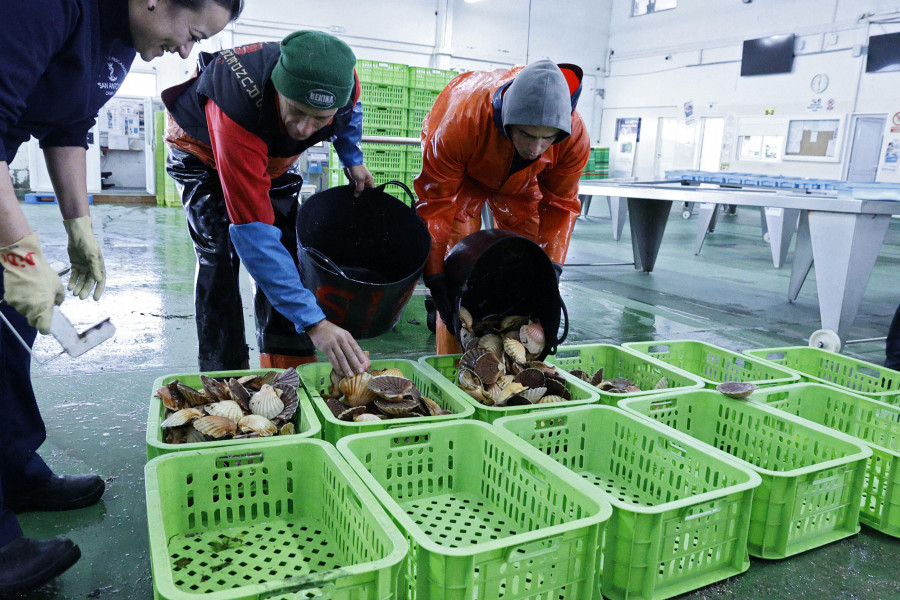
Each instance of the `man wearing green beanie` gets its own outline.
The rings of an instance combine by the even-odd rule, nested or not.
[[[358,194],[375,183],[364,163],[359,144],[362,132],[362,111],[354,53],[343,41],[322,31],[297,31],[278,42],[258,43],[199,56],[199,75],[162,93],[169,115],[166,138],[169,151],[166,169],[178,184],[197,258],[195,305],[201,371],[247,369],[249,364],[238,278],[239,264],[243,263],[252,278],[257,336],[262,368],[284,368],[315,360],[315,348],[323,352],[338,371],[347,375],[368,369],[369,360],[349,332],[326,320],[312,292],[302,286],[297,266],[295,222],[301,178],[293,165],[304,150],[321,141],[332,141],[342,164],[346,168]]]

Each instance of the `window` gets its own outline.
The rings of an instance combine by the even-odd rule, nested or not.
[[[632,7],[632,17],[667,10],[676,8],[677,0],[634,0]]]

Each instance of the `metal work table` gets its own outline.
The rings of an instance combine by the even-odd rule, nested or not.
[[[673,202],[696,202],[710,206],[721,204],[762,207],[768,211],[781,211],[780,218],[785,223],[800,221],[787,301],[795,300],[811,267],[815,263],[820,315],[823,330],[836,331],[841,340],[845,340],[856,314],[892,215],[900,212],[900,201],[889,199],[856,199],[852,193],[826,190],[797,190],[781,188],[724,189],[718,185],[705,183],[685,185],[680,182],[642,182],[630,180],[581,181],[578,194],[608,196],[613,199],[627,198],[632,244],[636,269],[649,273],[653,270]],[[786,252],[790,237],[783,227],[779,232],[769,230],[774,248],[776,235],[780,241],[778,253]]]

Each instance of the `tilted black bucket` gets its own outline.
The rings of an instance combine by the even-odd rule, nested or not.
[[[567,337],[569,325],[566,307],[559,293],[556,273],[549,257],[537,244],[523,237],[505,230],[492,229],[478,231],[463,238],[451,251],[445,260],[444,267],[450,299],[455,312],[452,318],[458,336],[459,330],[458,309],[463,305],[477,321],[492,316],[527,316],[540,322],[544,330],[546,341],[544,351],[538,356],[541,361],[549,354],[554,354],[558,345]],[[561,315],[564,322],[564,332],[559,336]]]
[[[298,210],[296,228],[300,273],[303,284],[314,293],[327,318],[358,338],[370,338],[383,334],[396,324],[413,292],[430,251],[430,238],[427,228],[411,207],[383,190],[386,185],[399,184],[414,201],[412,193],[403,183],[392,181],[372,189],[365,189],[359,198],[354,197],[352,185],[340,186],[317,193],[306,199]]]

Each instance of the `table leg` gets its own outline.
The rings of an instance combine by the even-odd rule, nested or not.
[[[791,274],[788,298],[788,302],[794,302],[798,296],[804,282],[813,264],[813,254],[810,236],[810,231],[808,214],[808,210],[801,210],[797,230],[797,236]]]
[[[719,205],[714,203],[707,203],[705,202],[700,204],[698,216],[697,232],[695,242],[695,255],[699,254],[707,234],[714,225],[714,219],[718,211]]]
[[[623,203],[621,197],[608,196],[607,198],[613,227],[613,238],[616,242],[620,240],[626,218],[628,214],[628,207],[627,203]]]
[[[793,235],[797,228],[800,210],[766,207],[764,210],[769,232],[769,238],[774,266],[779,269],[784,263]]]
[[[856,315],[870,275],[890,222],[890,215],[855,214],[809,211],[809,224],[816,274],[822,328],[836,331],[841,340],[845,340]]]
[[[649,272],[653,270],[673,201],[636,198],[628,198],[628,211],[630,215],[629,222],[636,270]]]
[[[768,242],[769,241],[767,236],[768,232],[768,227],[766,217],[766,211],[765,207],[759,207],[760,211],[761,225],[761,234],[764,240]]]

